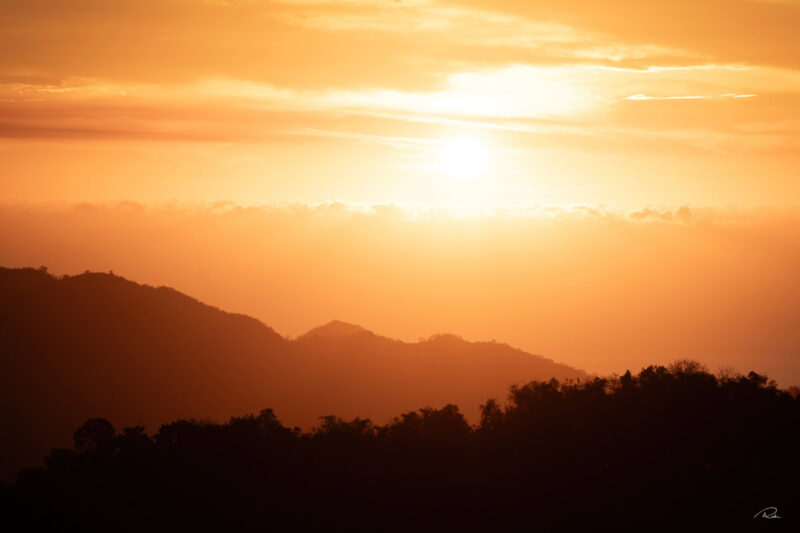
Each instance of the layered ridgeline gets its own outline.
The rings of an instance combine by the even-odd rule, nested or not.
[[[0,474],[7,479],[18,467],[38,464],[49,448],[69,444],[73,429],[89,417],[104,417],[121,426],[143,425],[154,431],[161,423],[179,418],[207,418],[224,420],[233,415],[273,408],[284,423],[309,428],[323,415],[368,417],[381,423],[410,408],[457,403],[471,421],[477,421],[478,407],[489,398],[505,398],[509,386],[534,380],[582,378],[586,373],[496,342],[469,342],[454,335],[439,335],[414,344],[383,337],[355,325],[333,321],[290,341],[254,318],[219,310],[169,288],[143,286],[112,274],[93,273],[57,278],[40,269],[0,269],[0,430],[1,434]]]

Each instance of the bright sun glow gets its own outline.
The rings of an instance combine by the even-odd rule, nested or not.
[[[470,138],[463,138],[450,141],[443,148],[441,154],[441,169],[454,179],[465,180],[472,180],[478,178],[488,170],[489,158],[488,149],[484,143]]]

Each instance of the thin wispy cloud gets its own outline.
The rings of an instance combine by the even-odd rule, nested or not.
[[[228,189],[228,173],[247,184],[245,195],[316,200],[354,193],[379,201],[398,193],[424,201],[457,195],[443,180],[434,148],[458,137],[475,136],[492,149],[492,190],[469,194],[506,204],[537,200],[603,203],[622,198],[626,206],[655,201],[655,191],[668,190],[669,202],[681,202],[681,191],[692,191],[688,201],[712,203],[715,190],[736,191],[735,201],[755,201],[756,181],[771,191],[764,200],[791,198],[798,132],[784,122],[800,108],[800,76],[795,55],[784,38],[799,14],[794,4],[774,2],[675,2],[670,5],[616,3],[603,7],[578,0],[528,3],[472,0],[368,1],[336,2],[155,0],[118,4],[90,0],[73,10],[54,0],[13,2],[0,11],[0,47],[16,51],[0,61],[0,134],[9,154],[54,150],[49,157],[9,155],[17,172],[49,183],[47,161],[67,160],[72,177],[96,192],[115,176],[110,153],[125,160],[123,174],[136,168],[149,175],[167,175],[177,190],[206,175],[208,198]],[[697,22],[716,8],[728,14],[711,28]],[[8,195],[25,195],[30,179],[13,178]],[[164,153],[169,152],[199,154],[181,165]],[[218,161],[201,163],[209,149],[191,143],[213,144]],[[703,175],[713,175],[714,187],[691,187]],[[319,149],[313,159],[298,156],[310,143]],[[669,164],[652,164],[653,156],[668,158]],[[82,170],[77,162],[95,153]],[[156,199],[153,190],[136,199]],[[324,184],[316,175],[330,173]],[[85,29],[103,26],[102,34]],[[758,168],[769,166],[767,178]]]

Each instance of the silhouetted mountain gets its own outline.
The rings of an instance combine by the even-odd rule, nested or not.
[[[340,338],[367,332],[372,333],[362,327],[357,325],[351,324],[337,320],[334,320],[326,324],[313,328],[297,339],[306,339],[314,337],[331,338]]]
[[[90,273],[56,279],[42,269],[0,269],[0,393],[4,407],[0,419],[4,450],[0,458],[0,475],[8,476],[20,466],[38,464],[47,449],[66,443],[73,428],[90,416],[101,416],[121,425],[143,425],[152,428],[168,420],[194,417],[227,418],[231,413],[251,412],[270,405],[286,423],[306,427],[316,424],[320,415],[361,416],[383,422],[409,406],[437,406],[456,401],[471,420],[477,420],[478,406],[489,397],[505,397],[507,385],[539,379],[583,377],[584,372],[498,343],[472,343],[451,335],[438,336],[419,343],[407,343],[378,336],[360,327],[336,321],[315,329],[291,342],[254,318],[224,312],[168,288],[139,285],[112,274]]]
[[[361,416],[381,421],[411,405],[443,405],[457,402],[470,420],[477,420],[479,405],[490,397],[503,398],[509,385],[523,383],[530,379],[575,379],[587,376],[583,372],[496,342],[469,342],[454,335],[438,335],[417,343],[408,343],[377,335],[362,328],[356,333],[335,337],[326,337],[319,335],[304,335],[291,344],[292,359],[308,362],[294,380],[301,396],[319,399],[315,402],[316,412],[309,409],[296,413],[303,419],[313,418],[321,413],[350,417]],[[275,410],[279,413],[294,413],[297,406],[286,405]]]
[[[277,354],[285,352],[288,342],[265,325],[250,317],[222,312],[171,289],[143,286],[110,274],[91,273],[56,279],[41,271],[1,269],[0,274],[0,350],[2,354],[0,381],[3,408],[0,421],[4,437],[3,474],[23,464],[39,463],[43,449],[55,442],[63,442],[77,421],[85,419],[88,412],[97,412],[111,419],[150,426],[180,416],[225,416],[247,405],[262,405],[269,387],[265,382]]]

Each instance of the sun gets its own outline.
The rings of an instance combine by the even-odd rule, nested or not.
[[[441,152],[441,169],[453,178],[460,180],[474,180],[487,172],[489,164],[489,153],[485,144],[472,138],[459,138],[446,143]]]

